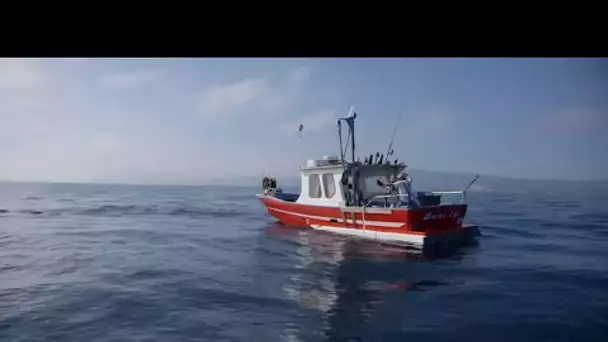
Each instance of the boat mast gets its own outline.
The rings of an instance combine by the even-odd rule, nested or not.
[[[356,170],[358,167],[355,163],[355,142],[354,121],[357,115],[354,111],[354,106],[351,106],[348,117],[339,118],[337,123],[340,143],[340,149],[341,161],[344,168],[343,179],[347,181],[344,185],[350,184],[347,192],[351,194],[351,199],[347,205],[352,205],[356,206],[360,205],[360,199],[358,183],[358,178]],[[348,140],[345,147],[342,138],[342,133],[341,124],[343,120],[348,125],[351,149],[351,163],[347,168],[346,151],[348,148]],[[353,177],[349,182],[349,175]]]
[[[354,121],[357,115],[354,111],[354,106],[351,106],[350,115],[344,118],[339,118],[337,123],[340,143],[340,150],[341,160],[343,164],[346,162],[346,149],[348,149],[348,145],[343,149],[344,145],[342,140],[342,136],[341,121],[345,121],[347,123],[349,130],[351,153],[351,163],[355,163],[355,138]]]

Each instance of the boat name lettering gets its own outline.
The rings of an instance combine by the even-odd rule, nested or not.
[[[424,221],[431,220],[453,219],[459,218],[459,216],[460,216],[458,212],[440,213],[434,213],[430,212],[425,214],[423,219]]]

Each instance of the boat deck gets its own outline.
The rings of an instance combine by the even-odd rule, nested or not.
[[[279,192],[274,195],[274,197],[287,202],[296,202],[298,199],[300,195],[296,193],[291,193]]]

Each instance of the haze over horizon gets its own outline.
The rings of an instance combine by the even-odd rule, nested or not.
[[[445,172],[474,173],[518,178],[606,180],[608,171],[608,66],[606,59],[255,59],[0,59],[0,179],[10,181],[196,184],[222,177],[260,176],[267,170],[281,176],[298,176],[298,168],[306,159],[339,154],[335,122],[354,105],[357,113],[357,149],[360,156],[386,151],[398,114],[402,115],[394,146],[395,157],[416,169]],[[297,140],[299,124],[304,126],[301,140]]]

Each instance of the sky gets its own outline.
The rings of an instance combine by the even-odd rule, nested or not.
[[[386,152],[397,118],[401,116],[394,144],[395,156],[413,168],[439,171],[462,172],[528,178],[571,179],[608,179],[608,61],[604,59],[297,59],[75,59],[0,59],[0,180],[22,181],[205,184],[219,178],[261,176],[267,171],[279,176],[298,176],[299,167],[308,159],[339,154],[336,119],[347,115],[352,105],[357,113],[356,142],[360,158],[378,151]],[[304,126],[300,140],[297,133],[300,123]]]

